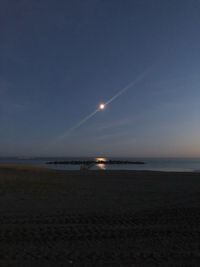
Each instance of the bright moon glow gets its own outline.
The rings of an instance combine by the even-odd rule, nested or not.
[[[105,108],[105,104],[100,104],[99,108],[102,110]]]

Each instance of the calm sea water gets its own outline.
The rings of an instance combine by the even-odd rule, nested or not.
[[[138,161],[143,161],[146,163],[143,165],[136,165],[132,164],[124,165],[123,164],[117,165],[112,165],[98,164],[90,169],[107,170],[148,170],[165,171],[169,171],[200,172],[200,158],[192,158],[194,159],[188,158],[97,158],[102,160],[105,159],[127,160]],[[49,161],[66,160],[92,160],[96,158],[60,158],[55,158],[0,158],[0,163],[19,164],[29,164],[37,166],[44,166],[50,168],[64,170],[79,170],[81,166],[75,165],[48,165],[45,163]]]

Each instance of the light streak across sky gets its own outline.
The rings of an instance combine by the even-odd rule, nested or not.
[[[69,135],[74,131],[80,127],[95,115],[100,111],[101,111],[109,104],[110,104],[119,97],[123,94],[128,90],[133,87],[137,84],[143,80],[149,70],[150,69],[147,69],[135,79],[130,83],[119,91],[117,93],[104,103],[100,104],[100,106],[95,110],[84,118],[74,126],[69,129],[63,134],[58,137],[58,139],[62,139]]]
[[[68,133],[71,133],[72,132],[78,128],[87,121],[95,115],[100,109],[98,108],[90,114],[88,115],[84,118],[78,123],[73,127],[68,130]]]
[[[124,93],[129,89],[134,86],[142,80],[145,76],[149,70],[149,69],[143,72],[143,73],[130,83],[119,91],[104,104],[107,105],[114,101],[116,99]]]

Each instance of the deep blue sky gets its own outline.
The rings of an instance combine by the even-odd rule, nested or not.
[[[138,156],[180,156],[191,157],[200,156],[200,18],[200,0],[192,0],[50,0],[0,0],[0,156]],[[69,129],[94,110],[101,101],[106,101],[146,70],[149,70],[142,80],[111,103],[105,111],[98,113],[78,129],[65,136]]]

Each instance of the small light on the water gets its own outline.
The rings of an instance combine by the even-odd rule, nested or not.
[[[103,170],[107,169],[106,168],[105,164],[101,163],[102,164],[98,164],[99,169]]]
[[[97,164],[97,167],[102,170],[105,170],[106,169],[106,165],[104,163],[101,163]],[[103,157],[100,157],[96,158],[96,161],[105,162],[107,159]]]

